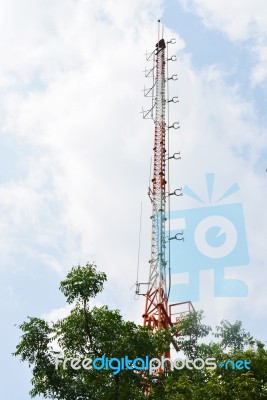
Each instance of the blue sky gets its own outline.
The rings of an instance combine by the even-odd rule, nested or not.
[[[165,8],[163,16],[163,21],[167,21],[168,26],[176,32],[179,26],[179,32],[186,44],[186,49],[191,55],[192,65],[196,68],[203,68],[213,64],[218,64],[225,73],[225,82],[231,85],[238,85],[241,95],[254,105],[259,118],[266,118],[264,107],[264,97],[266,94],[266,83],[255,87],[251,87],[251,70],[258,60],[256,54],[253,54],[253,48],[256,41],[253,37],[242,40],[229,40],[229,38],[219,27],[212,29],[204,24],[202,18],[196,18],[196,13],[188,11],[184,12],[183,2],[171,0]]]
[[[267,252],[265,243],[267,220],[265,201],[267,194],[266,160],[267,20],[266,4],[258,0],[232,3],[228,0],[172,0],[163,2],[148,0],[58,1],[36,2],[12,0],[7,2],[0,0],[0,49],[3,56],[0,67],[0,235],[1,283],[0,306],[2,319],[1,340],[1,394],[6,400],[29,399],[30,375],[27,367],[11,356],[19,339],[20,332],[14,325],[22,322],[29,315],[52,319],[66,314],[64,298],[58,291],[59,282],[73,265],[91,260],[108,273],[107,289],[97,301],[121,309],[125,317],[140,322],[144,305],[142,300],[135,302],[130,288],[135,283],[140,200],[144,209],[141,255],[141,275],[147,279],[150,244],[150,205],[146,195],[153,136],[153,124],[142,120],[139,113],[144,103],[141,92],[144,82],[145,51],[153,48],[157,35],[157,18],[161,18],[165,26],[166,38],[177,37],[177,44],[173,47],[179,61],[170,68],[180,77],[172,92],[179,94],[180,103],[172,110],[171,117],[180,121],[182,131],[172,139],[172,148],[181,150],[183,157],[180,166],[172,171],[172,184],[179,186],[187,184],[205,197],[205,172],[216,172],[216,194],[222,193],[236,181],[241,189],[227,202],[243,203],[250,261],[248,266],[227,269],[227,276],[245,281],[249,290],[247,298],[213,298],[213,271],[202,271],[200,275],[200,301],[194,306],[204,309],[208,321],[214,325],[222,319],[242,320],[246,328],[259,338],[266,339],[266,266]],[[182,202],[173,204],[174,209],[197,207],[193,200],[185,197]]]

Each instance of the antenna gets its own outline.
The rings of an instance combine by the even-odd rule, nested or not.
[[[151,95],[152,102],[150,108],[146,111],[142,111],[143,117],[152,119],[154,123],[154,142],[153,149],[152,178],[149,183],[149,188],[148,192],[152,205],[152,209],[151,222],[152,226],[151,239],[151,257],[149,263],[149,276],[148,283],[137,283],[137,288],[136,295],[142,295],[139,291],[141,285],[147,285],[147,291],[144,295],[146,299],[144,312],[142,316],[144,326],[151,326],[154,331],[162,329],[166,329],[172,326],[177,326],[177,319],[180,312],[173,312],[173,307],[188,304],[188,311],[192,310],[193,306],[191,302],[176,303],[169,306],[168,302],[171,288],[171,265],[170,240],[174,239],[181,240],[177,235],[173,238],[170,237],[170,219],[171,195],[182,196],[182,188],[178,188],[171,193],[170,184],[170,162],[181,159],[180,151],[170,155],[170,134],[179,128],[179,122],[170,122],[169,108],[171,103],[178,103],[178,97],[169,98],[169,82],[177,80],[176,73],[169,78],[168,63],[177,60],[176,55],[169,56],[169,45],[175,43],[175,39],[172,39],[166,43],[164,39],[164,26],[161,31],[160,19],[158,21],[158,40],[153,51],[145,54],[148,62],[153,62],[153,67],[148,69],[149,73],[145,69],[145,76],[153,79],[150,89],[144,89],[145,96]],[[170,358],[170,348],[164,354],[165,357]],[[166,250],[166,245],[168,242],[169,255],[167,261]],[[173,336],[172,344],[178,352],[178,349]],[[166,280],[167,272],[166,271],[168,265],[168,286]],[[168,238],[166,237],[165,226],[167,225]],[[175,320],[171,319],[175,315]]]
[[[139,231],[138,248],[137,266],[137,271],[136,284],[135,299],[138,299],[139,289],[139,276],[140,258],[140,254],[141,238],[142,220],[142,203],[141,201],[140,214]]]

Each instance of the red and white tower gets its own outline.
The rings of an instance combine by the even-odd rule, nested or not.
[[[151,217],[152,225],[151,250],[151,258],[149,262],[149,278],[148,283],[137,283],[136,294],[140,294],[140,285],[147,285],[147,292],[142,294],[146,297],[143,319],[144,327],[149,325],[155,330],[162,329],[166,329],[177,323],[179,314],[176,309],[174,321],[172,310],[174,306],[186,305],[189,312],[193,307],[191,302],[179,303],[168,305],[168,297],[170,290],[170,252],[168,252],[168,261],[166,255],[166,246],[169,242],[172,239],[166,235],[166,223],[170,206],[170,196],[177,193],[170,193],[169,176],[169,165],[170,159],[179,159],[177,152],[170,158],[169,151],[169,137],[170,129],[178,129],[180,123],[176,122],[170,125],[169,120],[169,106],[170,102],[177,103],[178,97],[168,98],[169,94],[168,84],[170,80],[177,80],[177,75],[168,76],[168,61],[176,61],[176,56],[168,57],[168,45],[175,43],[175,38],[166,43],[163,37],[163,27],[160,39],[160,22],[159,20],[158,37],[158,41],[153,51],[147,55],[147,61],[152,62],[152,67],[145,70],[145,75],[152,78],[152,86],[148,89],[144,89],[144,95],[147,97],[152,97],[152,105],[150,109],[143,112],[143,117],[152,119],[154,123],[153,171],[153,175],[149,189],[149,195],[152,205],[152,213]],[[167,283],[166,279],[167,275],[169,279]],[[170,356],[168,352],[165,356]]]
[[[152,186],[149,190],[152,206],[152,214],[151,218],[152,222],[151,254],[150,265],[148,291],[147,289],[145,311],[143,315],[144,321],[144,325],[150,325],[155,329],[169,327],[170,321],[167,309],[166,264],[165,256],[166,250],[165,236],[166,190],[166,125],[165,121],[166,99],[166,58],[165,54],[166,46],[164,39],[162,37],[156,45],[155,54],[154,53],[155,61],[154,81],[155,87],[154,137],[153,158],[153,171]]]

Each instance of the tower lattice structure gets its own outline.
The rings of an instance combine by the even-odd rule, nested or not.
[[[166,246],[172,238],[166,236],[166,224],[168,212],[170,211],[170,196],[173,194],[180,195],[182,193],[176,194],[183,189],[177,189],[171,194],[170,191],[169,177],[170,173],[169,163],[170,159],[180,159],[180,152],[170,156],[169,151],[169,133],[172,128],[176,129],[179,128],[179,122],[174,122],[171,126],[169,123],[169,106],[170,102],[177,103],[178,97],[169,98],[168,80],[177,80],[177,75],[168,76],[168,61],[176,61],[176,56],[168,57],[168,45],[175,43],[175,39],[172,39],[166,43],[163,37],[163,29],[162,32],[162,39],[158,38],[155,48],[152,52],[147,54],[147,61],[152,62],[152,67],[145,71],[145,76],[152,78],[152,86],[148,89],[144,89],[144,96],[152,98],[152,105],[150,109],[143,112],[143,117],[154,120],[153,174],[148,192],[152,205],[152,211],[151,220],[152,224],[151,245],[151,257],[149,263],[149,278],[147,283],[137,283],[136,294],[143,294],[145,297],[145,309],[142,316],[144,326],[151,326],[154,331],[168,328],[175,325],[178,333],[178,323],[181,315],[194,309],[190,301],[168,305],[168,299],[171,285],[170,250],[170,245],[168,249],[168,262],[166,255],[167,255]],[[147,289],[146,293],[140,293],[140,285],[147,285]],[[172,340],[173,345],[177,349],[175,340]],[[168,285],[166,279],[167,274],[169,278]],[[164,354],[169,357],[170,351]],[[158,32],[160,32],[160,20],[159,23],[159,28]]]
[[[143,315],[145,326],[150,325],[155,329],[165,328],[169,326],[171,322],[168,313],[167,287],[166,284],[166,269],[167,263],[165,258],[166,250],[165,230],[166,212],[166,135],[166,124],[165,120],[166,108],[166,45],[164,39],[161,39],[156,45],[155,53],[154,78],[155,101],[154,108],[154,137],[153,160],[153,169],[152,188],[150,188],[150,196],[152,204],[152,214],[151,218],[152,222],[151,253],[148,289],[146,295],[145,311]]]

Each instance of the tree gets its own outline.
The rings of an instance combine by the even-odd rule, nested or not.
[[[124,321],[118,310],[110,310],[107,306],[92,307],[90,303],[103,289],[106,276],[103,272],[98,272],[95,265],[88,263],[84,266],[74,267],[60,284],[60,289],[65,296],[68,303],[73,304],[73,308],[69,316],[51,324],[40,318],[30,317],[20,325],[22,336],[14,354],[32,367],[32,385],[31,396],[42,395],[46,398],[65,400],[182,400],[244,400],[267,400],[267,353],[264,344],[254,339],[244,329],[241,322],[237,321],[233,324],[223,320],[213,333],[210,327],[204,324],[202,311],[194,311],[180,318],[178,325],[166,330],[154,332],[148,327],[142,327],[129,321]],[[168,348],[172,336],[176,340],[182,359],[179,363],[184,364],[188,361],[189,368],[177,365],[165,375],[155,370],[152,374],[140,370],[140,362],[129,362],[129,368],[124,368],[121,359],[127,356],[129,360],[152,358],[159,358]],[[211,370],[205,362],[203,368],[199,368],[199,362],[213,357],[216,366]],[[65,356],[61,356],[55,349],[55,341]],[[104,365],[106,359],[113,360],[112,364]],[[95,361],[94,368],[87,362],[91,360]],[[209,340],[211,334],[215,340]]]
[[[236,321],[233,325],[224,319],[212,334],[217,339],[216,343],[212,340],[206,343],[202,340],[211,333],[211,328],[203,324],[203,311],[198,312],[193,312],[181,319],[179,323],[179,335],[177,338],[177,343],[183,354],[191,360],[213,358],[216,360],[216,368],[190,369],[174,370],[166,377],[165,388],[165,395],[164,399],[173,400],[209,400],[217,399],[226,400],[255,400],[267,399],[267,352],[263,343],[253,339],[249,333],[244,330],[241,321]]]
[[[111,310],[106,306],[90,308],[90,300],[103,290],[103,285],[106,280],[106,274],[97,271],[95,265],[87,263],[84,267],[74,266],[60,285],[60,289],[66,297],[67,302],[75,305],[69,316],[52,324],[50,324],[42,319],[30,317],[19,326],[23,334],[14,354],[30,364],[32,368],[32,389],[30,393],[32,397],[42,394],[45,398],[71,400],[118,399],[122,400],[137,399],[144,399],[145,387],[156,385],[155,380],[139,372],[125,369],[114,375],[114,370],[97,370],[92,368],[88,370],[84,368],[74,369],[69,362],[64,364],[60,359],[58,353],[54,349],[53,343],[57,342],[64,354],[64,359],[85,359],[105,356],[110,359],[114,358],[119,359],[126,356],[131,360],[138,358],[156,357],[164,351],[169,340],[168,333],[160,332],[156,335],[152,334],[151,329],[142,327],[128,321],[124,321],[118,310]]]

